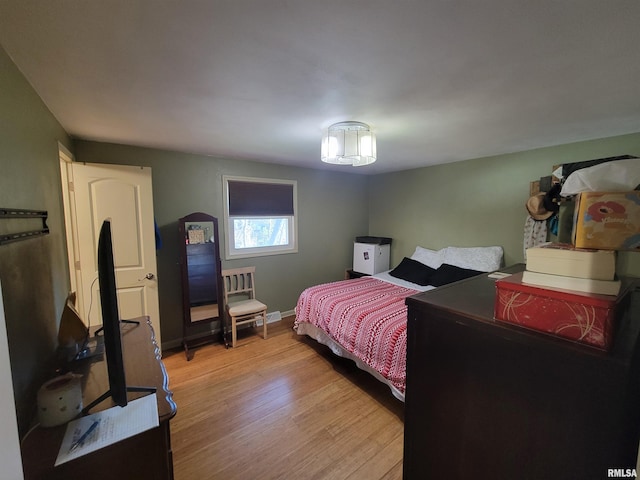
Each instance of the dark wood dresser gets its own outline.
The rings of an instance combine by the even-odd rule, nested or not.
[[[404,480],[441,479],[607,479],[609,469],[635,469],[640,433],[640,360],[638,342],[640,327],[640,295],[634,282],[623,300],[614,346],[608,353],[580,344],[494,320],[495,281],[485,274],[408,298],[407,381],[405,403]],[[504,270],[521,271],[523,265]]]
[[[25,480],[73,479],[77,478],[135,480],[173,480],[173,466],[169,422],[176,413],[176,407],[168,386],[168,378],[148,317],[139,317],[139,324],[121,324],[123,354],[128,385],[156,387],[159,422],[159,426],[56,467],[54,465],[67,425],[48,428],[37,427],[24,438],[21,446]],[[105,359],[101,357],[96,361],[83,360],[76,365],[74,372],[84,374],[83,403],[87,405],[109,389]],[[96,406],[90,413],[112,407],[110,398]],[[129,393],[129,401],[145,394]]]

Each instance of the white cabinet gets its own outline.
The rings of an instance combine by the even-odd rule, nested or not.
[[[384,244],[364,243],[354,242],[353,268],[354,272],[371,275],[389,270],[390,248],[390,244]]]

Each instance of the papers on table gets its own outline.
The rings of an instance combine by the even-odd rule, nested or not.
[[[59,465],[155,427],[159,425],[156,394],[154,393],[132,401],[124,407],[116,406],[106,410],[82,417],[68,423],[67,428],[55,465]],[[100,422],[78,447],[72,450],[73,444],[81,439],[82,435],[89,430],[96,421]]]

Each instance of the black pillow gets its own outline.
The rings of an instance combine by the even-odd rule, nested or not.
[[[436,270],[415,260],[405,257],[398,266],[389,272],[390,275],[422,286],[431,285],[431,277],[436,271]]]
[[[478,271],[470,269],[467,269],[448,264],[442,264],[433,274],[430,279],[431,283],[429,284],[437,287],[460,280],[482,274],[487,272]]]

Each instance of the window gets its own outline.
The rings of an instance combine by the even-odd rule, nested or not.
[[[230,259],[297,252],[297,224],[296,219],[297,185],[296,181],[223,176],[223,186],[225,206],[226,243],[226,258]]]

